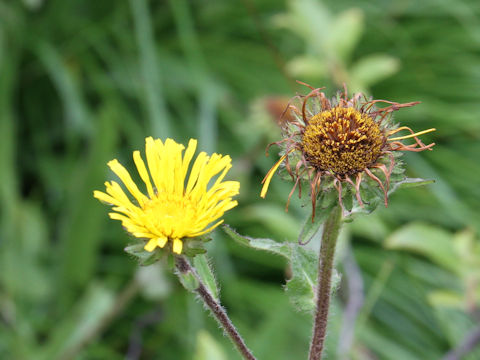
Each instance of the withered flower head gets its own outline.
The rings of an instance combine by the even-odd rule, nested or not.
[[[365,180],[376,183],[382,191],[385,207],[388,203],[388,193],[391,176],[399,165],[397,151],[417,151],[430,150],[435,144],[424,145],[417,136],[436,130],[430,129],[416,133],[406,126],[399,127],[392,123],[392,113],[397,110],[419,104],[415,102],[402,104],[384,100],[369,100],[361,93],[348,98],[346,88],[331,100],[327,99],[321,88],[316,89],[306,84],[298,82],[312,89],[307,96],[295,96],[284,111],[295,115],[296,120],[287,122],[284,128],[284,139],[269,145],[284,145],[283,155],[267,174],[263,181],[261,197],[265,197],[272,177],[282,163],[295,183],[288,198],[287,207],[294,190],[298,185],[301,194],[301,179],[307,179],[310,183],[310,192],[314,214],[318,193],[332,186],[338,191],[338,200],[343,209],[343,188],[348,185],[354,190],[356,200],[360,206],[364,206],[361,193],[361,187],[365,187]],[[400,140],[414,139],[413,144],[406,145]],[[401,131],[408,132],[405,136],[391,137]],[[385,107],[377,108],[379,103],[389,104]],[[295,105],[296,100],[299,104]]]

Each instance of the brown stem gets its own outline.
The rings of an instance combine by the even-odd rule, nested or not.
[[[319,255],[318,282],[317,284],[316,303],[312,340],[310,345],[309,360],[320,360],[322,355],[326,333],[331,292],[331,279],[334,261],[336,242],[342,222],[342,218],[341,207],[337,205],[332,210],[324,224],[322,239]]]
[[[213,296],[203,283],[186,258],[182,256],[176,256],[176,267],[181,274],[191,273],[195,276],[198,282],[198,287],[193,291],[198,294],[205,304],[210,310],[220,325],[228,335],[233,343],[241,354],[245,360],[256,360],[256,359],[246,345],[243,339],[229,318],[225,310]]]

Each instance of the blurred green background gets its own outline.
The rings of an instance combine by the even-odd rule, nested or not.
[[[435,126],[437,132],[422,137],[437,144],[434,151],[405,155],[409,176],[435,179],[435,185],[396,192],[388,207],[356,220],[344,228],[337,256],[341,280],[331,314],[326,354],[328,359],[439,359],[478,331],[480,296],[480,3],[476,0],[373,1],[295,0],[173,0],[168,1],[4,0],[0,1],[0,359],[129,359],[222,360],[239,358],[213,320],[161,265],[141,268],[122,249],[131,241],[118,222],[108,220],[108,209],[92,197],[93,189],[103,189],[103,181],[114,178],[105,163],[115,157],[133,171],[132,150],[143,148],[145,136],[172,137],[181,142],[198,137],[201,150],[232,155],[234,166],[229,177],[242,181],[238,207],[228,213],[226,221],[245,235],[294,240],[308,211],[308,200],[293,199],[288,214],[283,208],[292,184],[275,178],[266,200],[259,199],[260,181],[277,157],[275,148],[265,158],[264,147],[281,136],[275,120],[286,99],[307,89],[295,83],[296,78],[326,90],[330,96],[345,82],[351,91],[363,91],[377,98],[401,102],[422,101],[420,105],[397,112],[396,119],[418,131]],[[309,315],[296,311],[281,289],[289,272],[283,259],[237,246],[218,229],[208,251],[222,290],[222,301],[258,359],[306,359],[311,326]],[[480,359],[480,349],[473,349],[464,359]]]

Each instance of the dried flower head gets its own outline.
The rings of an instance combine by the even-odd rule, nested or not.
[[[282,163],[295,183],[288,198],[287,207],[294,190],[298,185],[301,194],[301,179],[308,179],[310,183],[310,192],[314,215],[317,197],[320,191],[332,186],[338,191],[339,202],[343,209],[342,195],[344,187],[350,185],[360,206],[364,206],[361,193],[361,187],[366,176],[382,189],[385,206],[388,202],[388,192],[391,175],[398,163],[395,151],[414,151],[431,150],[435,143],[424,145],[417,136],[436,130],[431,129],[415,133],[406,126],[398,127],[392,123],[392,113],[401,108],[410,107],[419,103],[413,102],[402,104],[384,100],[369,100],[362,94],[357,94],[348,99],[346,88],[331,100],[327,99],[321,88],[316,89],[306,84],[298,82],[312,89],[308,95],[294,97],[285,110],[285,113],[290,112],[296,116],[296,121],[289,121],[284,129],[285,138],[272,144],[284,145],[284,154],[270,170],[264,179],[261,197],[265,197],[272,177]],[[413,138],[415,143],[406,146],[401,140]],[[391,136],[405,130],[407,135],[396,137]],[[385,103],[390,105],[382,108],[376,107],[380,103]],[[295,105],[293,101],[299,101],[299,106]]]
[[[146,239],[144,249],[151,253],[156,247],[162,248],[171,243],[172,252],[182,254],[183,242],[211,231],[224,221],[214,222],[228,210],[236,206],[237,202],[231,198],[238,194],[240,185],[238,181],[222,181],[231,166],[231,157],[217,154],[209,156],[203,151],[198,155],[189,172],[189,166],[196,150],[197,140],[191,139],[183,156],[184,146],[169,138],[164,143],[159,139],[148,137],[146,141],[146,156],[149,172],[138,150],[133,152],[133,158],[139,174],[145,185],[148,196],[141,192],[126,169],[115,159],[109,162],[108,166],[122,181],[137,202],[133,203],[116,181],[106,182],[106,193],[94,190],[94,197],[113,206],[114,212],[109,213],[110,218],[121,221],[126,230],[136,237]],[[208,186],[212,179],[219,174],[212,186]]]

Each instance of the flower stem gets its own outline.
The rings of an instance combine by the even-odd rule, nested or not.
[[[340,206],[336,205],[331,211],[324,224],[321,245],[319,253],[318,284],[317,282],[316,306],[313,330],[313,337],[310,345],[309,360],[320,360],[324,346],[328,317],[329,307],[331,292],[331,280],[335,251],[336,243],[341,225],[342,221],[342,214]]]
[[[240,335],[228,316],[225,310],[217,300],[213,297],[211,293],[204,284],[194,269],[186,258],[182,256],[176,256],[176,267],[181,274],[193,274],[198,282],[198,286],[193,291],[198,294],[204,303],[210,310],[220,325],[233,343],[244,359],[249,360],[256,360],[256,359],[246,345],[243,339]]]

